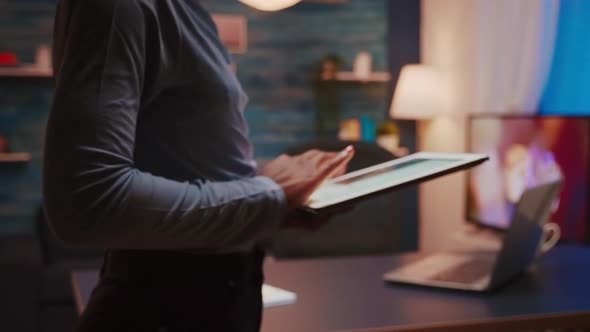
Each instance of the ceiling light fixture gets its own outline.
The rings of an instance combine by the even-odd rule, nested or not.
[[[302,1],[300,0],[238,0],[247,5],[262,11],[276,11],[284,9],[292,6]]]

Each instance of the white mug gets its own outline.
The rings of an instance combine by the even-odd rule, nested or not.
[[[542,225],[543,235],[539,246],[538,253],[540,256],[546,253],[555,246],[558,242],[561,236],[561,232],[560,228],[558,224],[549,222]]]

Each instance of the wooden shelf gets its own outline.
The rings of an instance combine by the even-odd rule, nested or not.
[[[359,77],[353,72],[340,72],[336,74],[336,81],[349,82],[371,83],[374,82],[388,82],[391,80],[391,76],[389,72],[375,72],[371,73],[368,77]]]
[[[15,77],[44,78],[50,78],[54,76],[51,70],[43,70],[38,68],[34,66],[20,66],[18,67],[0,67],[0,77],[10,77],[17,78]]]
[[[11,164],[26,163],[30,162],[32,157],[30,153],[26,153],[22,152],[24,153],[0,153],[0,164]]]

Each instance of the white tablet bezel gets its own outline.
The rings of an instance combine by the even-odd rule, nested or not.
[[[376,171],[399,164],[418,159],[429,159],[433,160],[440,159],[457,159],[457,161],[450,164],[434,168],[426,172],[420,172],[408,177],[391,182],[384,183],[364,190],[346,194],[327,200],[306,203],[303,207],[309,210],[319,210],[381,191],[401,186],[405,184],[418,182],[422,179],[428,179],[467,167],[476,165],[488,159],[488,156],[482,154],[462,153],[443,153],[419,152],[414,154],[349,173],[344,175],[327,181],[324,185],[334,183]]]

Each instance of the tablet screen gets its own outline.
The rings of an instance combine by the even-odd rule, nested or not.
[[[307,203],[308,206],[312,206],[322,202],[328,202],[333,200],[350,194],[363,192],[387,184],[403,183],[407,179],[419,175],[431,173],[434,170],[447,167],[462,161],[459,159],[439,159],[417,158],[386,167],[377,169],[371,172],[366,173],[327,183],[323,185],[312,195]]]

